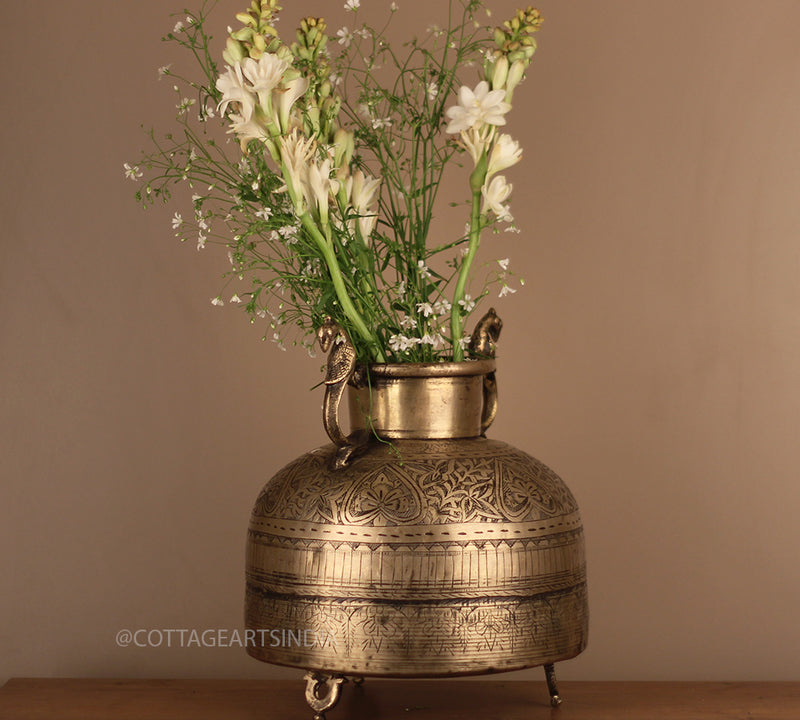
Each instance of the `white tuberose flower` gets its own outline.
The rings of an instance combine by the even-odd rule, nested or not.
[[[481,191],[483,196],[482,213],[492,211],[499,220],[510,222],[513,218],[510,213],[508,206],[503,204],[510,196],[512,189],[512,185],[507,183],[504,176],[498,175],[491,180],[488,186],[484,186]]]
[[[266,109],[270,93],[280,82],[289,64],[286,60],[281,59],[275,53],[264,53],[258,60],[248,57],[243,60],[242,69],[244,75],[252,85],[252,91],[257,94],[261,105]]]
[[[459,92],[458,104],[447,109],[446,114],[450,121],[446,129],[446,133],[457,133],[483,123],[494,125],[505,125],[504,115],[511,109],[511,105],[505,102],[505,89],[490,90],[488,82],[480,81],[473,91],[466,86],[462,86]]]
[[[232,67],[228,66],[226,72],[219,77],[216,82],[216,87],[222,94],[222,99],[217,108],[220,114],[224,114],[229,104],[234,103],[239,103],[239,116],[242,122],[246,123],[251,120],[255,106],[255,96],[245,84],[241,66],[238,62]]]
[[[501,134],[495,143],[490,153],[488,161],[487,178],[510,167],[520,161],[522,154],[522,150],[517,141],[507,134]]]
[[[299,77],[286,83],[285,88],[279,90],[276,95],[276,106],[280,127],[284,132],[288,131],[290,123],[289,122],[291,110],[296,101],[307,91],[309,84],[309,79],[305,77]]]

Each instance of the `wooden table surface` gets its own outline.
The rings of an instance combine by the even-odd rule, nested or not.
[[[564,701],[558,709],[551,709],[544,682],[379,680],[368,678],[361,688],[347,682],[339,704],[327,713],[327,720],[523,720],[722,720],[800,720],[800,683],[784,682],[561,682],[559,688]],[[313,715],[304,700],[304,681],[204,680],[146,680],[12,678],[0,690],[0,720],[213,720],[311,720]]]

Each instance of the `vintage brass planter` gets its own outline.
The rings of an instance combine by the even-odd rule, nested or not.
[[[558,476],[532,456],[484,435],[496,409],[495,360],[485,359],[456,363],[373,366],[353,384],[352,367],[335,357],[336,347],[330,352],[325,424],[335,442],[296,459],[270,479],[256,501],[249,529],[246,576],[246,627],[265,638],[247,651],[261,661],[307,669],[307,698],[318,718],[337,701],[340,684],[345,676],[427,677],[490,673],[544,665],[553,703],[559,702],[552,664],[578,655],[586,646],[588,617],[583,531],[575,499]],[[347,382],[353,431],[346,435],[338,425],[338,401]]]

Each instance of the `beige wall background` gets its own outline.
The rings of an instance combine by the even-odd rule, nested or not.
[[[486,239],[487,258],[507,257],[527,282],[523,292],[496,303],[507,324],[500,347],[501,411],[491,433],[536,455],[565,477],[581,506],[588,542],[591,624],[589,650],[560,668],[561,677],[576,679],[800,679],[800,442],[800,43],[800,4],[794,0],[540,1],[546,18],[534,67],[519,93],[509,128],[525,147],[525,161],[509,173],[515,186],[513,209],[523,233]],[[140,211],[121,169],[146,145],[140,122],[167,129],[175,105],[170,83],[156,81],[158,65],[189,62],[158,39],[173,27],[181,3],[75,1],[33,13],[23,2],[0,4],[3,105],[0,273],[0,682],[11,676],[254,677],[300,675],[252,661],[238,648],[119,648],[114,635],[122,628],[241,628],[244,540],[250,508],[265,479],[292,458],[326,441],[319,421],[318,360],[277,350],[236,309],[211,307],[227,262],[222,251],[200,252],[173,239],[169,219],[178,207]],[[400,0],[396,23],[403,33],[443,21],[446,1]],[[338,2],[287,2],[284,32],[303,13],[326,13],[334,29],[350,21]],[[216,14],[220,38],[242,1],[224,0]],[[490,1],[498,22],[517,7],[511,0]],[[447,214],[440,231],[461,227],[462,218]]]

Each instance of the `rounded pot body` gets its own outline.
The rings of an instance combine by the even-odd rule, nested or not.
[[[382,366],[371,369],[368,387],[350,391],[354,424],[378,431],[341,468],[336,465],[338,446],[331,444],[307,453],[282,469],[266,484],[255,504],[248,533],[246,581],[246,626],[255,642],[247,643],[250,655],[267,662],[341,674],[421,677],[487,673],[554,663],[576,656],[586,646],[588,618],[583,530],[575,500],[563,481],[541,462],[516,448],[481,435],[494,395],[493,363],[458,363],[461,374],[442,374],[441,366],[429,377],[424,367]]]

